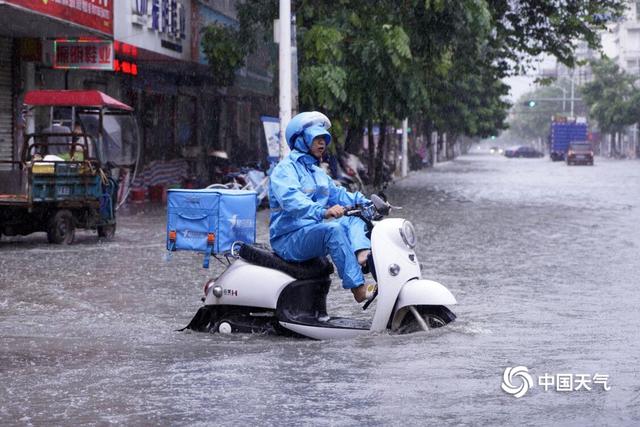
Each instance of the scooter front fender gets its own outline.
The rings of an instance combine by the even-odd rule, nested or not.
[[[454,305],[458,303],[452,293],[443,285],[434,281],[422,279],[414,279],[405,283],[399,293],[395,308],[395,312],[405,307],[413,305]]]

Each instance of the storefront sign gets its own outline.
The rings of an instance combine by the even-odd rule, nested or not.
[[[261,120],[263,124],[268,151],[268,160],[271,162],[276,162],[279,160],[280,152],[280,123],[278,117],[261,116]]]
[[[110,70],[114,70],[114,57],[113,42],[106,40],[57,40],[54,42],[53,67],[59,69],[87,69]]]
[[[6,2],[27,8],[41,13],[96,30],[109,35],[113,35],[113,0],[6,0]]]
[[[179,0],[130,0],[132,9],[132,23],[149,28],[162,35],[167,36],[176,40],[182,40],[186,38],[186,14],[184,5]]]
[[[114,52],[115,50],[114,68],[113,68],[116,73],[120,73],[129,74],[136,77],[138,73],[137,56],[138,58],[138,47],[119,41],[114,41]]]

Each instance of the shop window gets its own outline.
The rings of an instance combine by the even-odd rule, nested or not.
[[[196,121],[197,117],[196,106],[196,97],[178,95],[177,100],[177,105],[176,120],[177,124],[176,135],[178,145],[182,148],[188,146],[196,145]]]
[[[144,93],[143,100],[143,111],[141,112],[143,135],[143,150],[144,162],[147,163],[153,160],[167,160],[175,158],[178,154],[177,152],[174,135],[175,111],[174,112],[175,97],[170,95],[151,93]]]

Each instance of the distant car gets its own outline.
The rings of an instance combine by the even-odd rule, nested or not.
[[[490,153],[493,154],[501,154],[503,153],[503,149],[499,147],[495,146],[492,146],[490,149]]]
[[[522,157],[531,158],[536,158],[543,157],[544,154],[530,146],[514,146],[516,147],[511,147],[505,150],[504,155],[510,158],[518,158]]]
[[[570,143],[567,151],[566,160],[567,165],[574,165],[578,164],[593,165],[594,163],[594,157],[593,148],[591,144],[587,141],[582,141],[578,142],[572,142]]]

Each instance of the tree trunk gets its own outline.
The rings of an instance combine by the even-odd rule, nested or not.
[[[425,144],[425,155],[427,158],[426,162],[427,166],[432,166],[434,162],[433,156],[432,155],[433,151],[432,130],[432,125],[430,121],[426,120],[424,122],[424,130],[426,138],[425,139],[426,143]]]
[[[383,157],[383,162],[386,160],[389,167],[394,171],[399,167],[398,162],[399,154],[398,140],[397,135],[394,130],[393,135],[385,139],[385,153]],[[389,159],[393,159],[392,164]]]
[[[383,119],[380,126],[380,135],[377,149],[375,165],[375,173],[374,186],[376,189],[380,189],[384,182],[384,155],[386,151],[386,123]]]
[[[345,139],[345,151],[359,156],[361,154],[362,146],[362,140],[364,132],[361,125],[357,125],[353,126],[349,126],[347,131],[347,135]]]
[[[367,161],[368,165],[368,174],[370,178],[375,176],[375,144],[373,132],[373,124],[370,119],[367,124],[368,134],[368,157]]]
[[[448,133],[448,143],[447,145],[450,151],[451,155],[450,159],[455,159],[456,155],[456,144],[459,144],[457,134],[452,133],[449,135]]]

